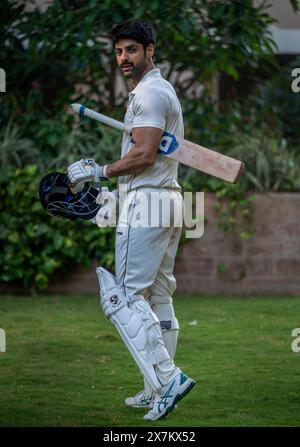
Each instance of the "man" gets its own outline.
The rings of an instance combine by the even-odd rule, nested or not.
[[[153,58],[156,41],[155,32],[150,24],[139,20],[130,20],[114,26],[111,32],[117,62],[124,76],[130,80],[134,88],[129,94],[129,100],[124,122],[132,127],[132,137],[124,132],[122,142],[121,159],[109,165],[99,166],[92,160],[81,160],[68,167],[69,180],[73,184],[105,178],[119,177],[119,186],[126,185],[128,192],[126,204],[122,206],[116,232],[116,278],[101,268],[96,269],[100,286],[101,303],[105,314],[112,320],[144,376],[144,389],[134,396],[126,399],[124,404],[134,407],[151,409],[143,418],[154,421],[162,418],[173,410],[176,403],[190,391],[195,383],[176,367],[173,360],[176,349],[179,328],[172,302],[172,295],[176,287],[173,269],[181,231],[181,227],[174,224],[174,207],[182,206],[181,190],[177,180],[178,163],[165,157],[157,157],[157,151],[164,131],[183,137],[184,130],[181,107],[175,92],[170,83],[161,77],[160,70],[155,68]],[[166,225],[167,216],[165,211],[159,211],[158,225],[132,225],[138,222],[145,209],[150,210],[150,221],[154,211],[150,200],[154,192],[163,192],[174,203],[171,214],[173,221]],[[128,210],[132,211],[128,221]]]

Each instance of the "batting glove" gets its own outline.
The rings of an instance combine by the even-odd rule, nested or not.
[[[73,194],[77,194],[83,191],[84,190],[85,182],[80,182],[76,184],[72,184],[71,182],[70,189]]]
[[[106,169],[107,165],[103,166],[99,166],[94,159],[82,159],[70,165],[67,169],[67,174],[70,184],[75,184],[79,182],[92,181],[99,182],[100,179],[109,179],[106,175]]]

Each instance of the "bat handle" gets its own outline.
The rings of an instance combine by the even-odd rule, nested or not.
[[[80,104],[75,104],[75,103],[70,105],[70,106],[73,110],[75,112],[82,116],[87,116],[92,119],[96,120],[112,127],[116,128],[129,134],[131,133],[132,128],[129,126],[119,121],[102,114],[94,111]]]

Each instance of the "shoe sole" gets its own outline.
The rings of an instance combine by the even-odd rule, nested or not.
[[[133,408],[146,409],[150,409],[153,408],[149,405],[139,406],[141,405],[130,405],[125,403],[125,405],[129,408]]]
[[[190,383],[187,387],[182,393],[177,394],[172,405],[165,411],[165,413],[160,416],[157,417],[157,418],[149,420],[150,421],[154,421],[163,419],[168,416],[168,414],[172,412],[177,405],[175,405],[189,393],[196,383],[193,379]]]
[[[130,404],[126,402],[126,399],[124,402],[125,406],[132,408],[150,409],[152,408],[150,404]]]

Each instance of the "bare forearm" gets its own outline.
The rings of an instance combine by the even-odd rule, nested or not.
[[[108,165],[106,173],[109,178],[114,177],[131,174],[135,174],[140,172],[148,166],[154,163],[155,159],[151,158],[148,154],[142,151],[135,147],[123,158],[113,163]]]

